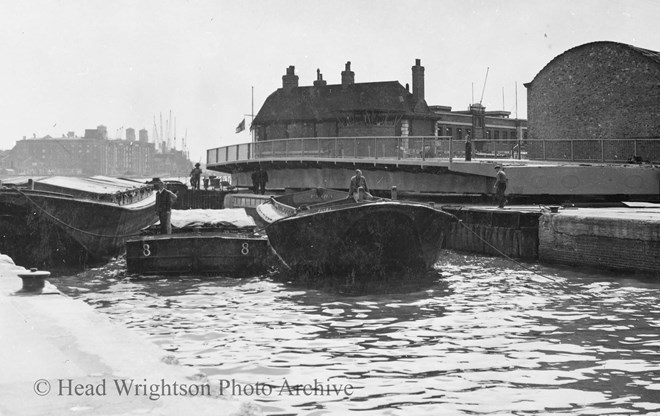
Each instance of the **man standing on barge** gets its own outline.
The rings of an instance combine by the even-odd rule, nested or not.
[[[156,191],[156,201],[155,206],[160,222],[161,234],[172,234],[171,221],[171,210],[177,198],[177,196],[166,188],[164,183],[158,178],[153,178],[152,183]]]

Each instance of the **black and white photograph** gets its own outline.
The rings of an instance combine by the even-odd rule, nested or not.
[[[76,415],[389,416],[660,415],[660,1],[647,0],[1,0],[0,7],[0,416]]]

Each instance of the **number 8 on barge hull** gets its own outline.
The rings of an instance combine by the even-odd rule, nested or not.
[[[192,274],[237,277],[258,274],[266,271],[268,265],[269,247],[267,237],[262,234],[255,233],[255,221],[242,209],[202,210],[172,210],[173,234],[144,235],[129,239],[126,244],[126,252],[127,270],[129,274],[150,275],[187,275]]]
[[[157,274],[168,275],[195,274],[225,276],[245,276],[262,272],[266,269],[266,259],[268,255],[268,243],[265,236],[226,232],[222,233],[211,232],[203,234],[187,233],[164,235],[146,236],[129,240],[126,245],[127,270],[129,274],[153,275]]]

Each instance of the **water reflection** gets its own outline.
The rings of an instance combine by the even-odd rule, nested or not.
[[[660,411],[660,304],[660,283],[620,278],[615,276],[528,265],[533,271],[521,269],[502,259],[463,255],[447,252],[434,280],[402,293],[348,296],[334,292],[297,288],[265,276],[242,279],[125,279],[119,262],[72,277],[62,277],[57,284],[63,291],[83,299],[131,328],[144,332],[183,363],[201,369],[211,380],[243,386],[263,383],[271,387],[271,395],[253,395],[267,414],[344,414],[352,410],[365,414],[419,415],[424,414],[654,414]],[[308,396],[283,387],[314,385],[354,387],[351,395],[322,391]]]

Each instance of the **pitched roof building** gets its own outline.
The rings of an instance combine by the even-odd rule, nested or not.
[[[313,86],[299,87],[294,65],[290,66],[283,78],[282,86],[268,97],[252,123],[257,141],[288,138],[311,137],[393,136],[434,135],[436,115],[429,109],[424,96],[424,69],[418,59],[412,69],[412,92],[397,81],[355,83],[355,76],[348,61],[342,75],[342,83],[330,85],[324,80],[319,70]]]

